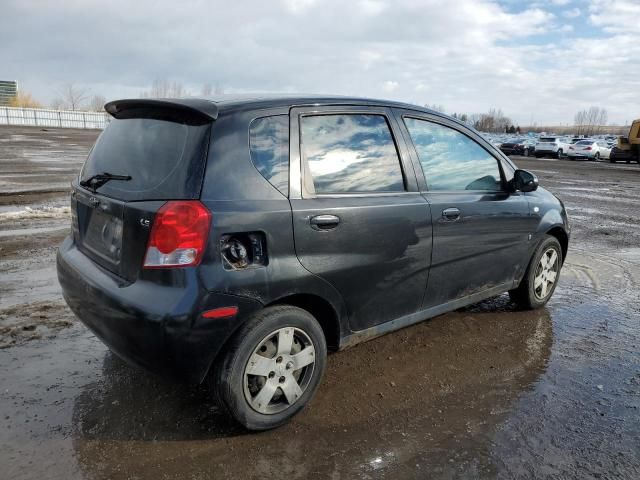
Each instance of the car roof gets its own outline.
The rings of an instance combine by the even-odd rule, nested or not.
[[[219,95],[208,97],[158,98],[125,99],[112,101],[105,105],[106,111],[116,118],[120,112],[128,109],[158,106],[163,106],[195,112],[215,120],[222,111],[260,109],[283,107],[333,105],[376,106],[394,107],[408,109],[438,116],[449,119],[462,125],[460,121],[442,113],[423,107],[401,102],[369,98],[332,95],[304,94],[241,94],[239,95]]]

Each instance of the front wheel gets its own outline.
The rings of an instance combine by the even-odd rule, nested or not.
[[[212,376],[213,386],[222,404],[237,421],[249,430],[266,430],[281,426],[302,410],[313,396],[321,380],[326,364],[327,348],[322,328],[310,313],[297,307],[283,305],[266,308],[253,316],[234,336],[224,356],[218,362]]]
[[[547,234],[546,237],[533,255],[523,279],[517,288],[509,291],[510,298],[521,308],[526,309],[532,309],[539,308],[545,305],[551,297],[557,285],[561,267],[563,262],[561,245],[556,238]]]
[[[529,157],[529,149],[525,148],[523,153],[525,157]]]

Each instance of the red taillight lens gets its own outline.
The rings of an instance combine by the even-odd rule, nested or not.
[[[156,214],[151,231],[144,263],[144,268],[180,267],[196,265],[200,263],[207,242],[211,221],[211,214],[203,204],[197,201],[169,201],[160,208]]]
[[[584,148],[584,150],[592,150],[592,147],[589,146],[589,147]]]
[[[229,317],[234,316],[238,313],[238,306],[232,306],[230,307],[222,307],[206,311],[201,315],[205,318],[214,319],[221,318],[225,318]]]

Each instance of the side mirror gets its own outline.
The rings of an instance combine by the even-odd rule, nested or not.
[[[528,171],[519,169],[515,171],[513,179],[513,186],[515,191],[527,192],[531,192],[537,189],[539,184],[538,179],[534,174]]]

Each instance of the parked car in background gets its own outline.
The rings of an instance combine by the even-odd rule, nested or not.
[[[81,321],[122,358],[160,374],[207,385],[229,414],[249,430],[264,430],[282,425],[302,409],[314,395],[326,367],[328,350],[338,350],[508,291],[512,300],[523,309],[542,308],[553,295],[568,248],[570,230],[563,202],[541,187],[534,174],[520,169],[472,129],[457,120],[434,111],[402,103],[342,97],[266,97],[262,98],[182,99],[137,99],[109,102],[104,108],[113,118],[98,139],[71,188],[71,231],[57,252],[57,272],[65,300]]]
[[[609,159],[611,149],[605,140],[582,140],[569,147],[568,157],[572,159],[577,159],[581,158],[594,160],[605,159]]]
[[[526,156],[533,155],[535,151],[535,142],[530,139],[526,138],[519,138],[517,139],[509,140],[503,143],[499,147],[501,151],[507,155],[521,155]]]
[[[549,136],[545,137],[540,137],[539,141],[535,145],[535,156],[539,158],[545,156],[560,158],[567,153],[568,145],[559,137],[554,137]]]

